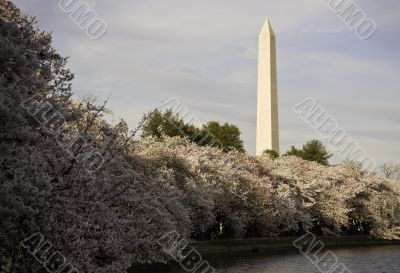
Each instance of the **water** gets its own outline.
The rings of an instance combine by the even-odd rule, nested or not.
[[[211,264],[216,268],[218,273],[319,273],[328,271],[320,270],[310,262],[303,255],[294,253],[286,254],[268,256],[255,255],[250,256],[234,257],[213,260]],[[381,246],[377,247],[350,248],[334,249],[330,250],[337,256],[339,263],[343,263],[353,273],[400,273],[400,246]]]
[[[217,271],[217,273],[324,273],[329,271],[320,270],[314,265],[304,256],[297,252],[290,252],[276,255],[257,253],[251,253],[244,255],[228,255],[209,258],[205,258]],[[341,248],[329,249],[335,254],[338,259],[338,263],[342,263],[350,270],[345,273],[400,273],[400,245],[395,246],[379,246],[351,248]],[[151,270],[144,272],[159,273],[182,273],[187,271],[180,269],[171,269],[158,271]],[[323,251],[319,257],[326,253],[328,249]],[[333,272],[338,273],[341,270]]]

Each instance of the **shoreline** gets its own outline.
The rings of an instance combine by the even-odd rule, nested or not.
[[[293,245],[293,242],[300,237],[279,237],[277,238],[235,239],[222,240],[218,241],[200,241],[192,242],[190,245],[199,252],[202,256],[218,255],[240,253],[252,253],[256,252],[271,253],[277,253],[291,251],[291,250],[298,251]],[[315,239],[324,243],[325,247],[329,248],[344,247],[376,246],[385,245],[400,245],[400,240],[375,239],[368,236],[319,236]]]

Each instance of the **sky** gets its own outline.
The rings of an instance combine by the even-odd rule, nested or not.
[[[101,39],[93,40],[60,8],[56,0],[12,0],[24,13],[38,17],[40,27],[44,30],[53,32],[54,44],[62,56],[69,56],[69,67],[75,74],[73,87],[76,97],[94,96],[101,102],[110,95],[108,107],[112,110],[115,118],[124,118],[132,129],[136,127],[143,114],[152,110],[168,99],[176,98],[187,108],[191,115],[204,122],[214,120],[235,124],[240,128],[246,149],[250,154],[255,154],[258,36],[267,16],[276,34],[277,46],[278,86],[281,152],[285,152],[292,145],[299,147],[309,140],[318,139],[328,145],[322,137],[293,111],[293,107],[310,96],[379,164],[386,162],[400,163],[400,16],[400,0],[356,0],[357,5],[377,24],[377,31],[368,40],[360,40],[355,34],[328,6],[328,0],[204,0],[200,1],[176,0],[155,1],[151,0],[95,0],[85,1],[108,26],[108,31]],[[336,153],[333,162],[339,162],[343,159]]]

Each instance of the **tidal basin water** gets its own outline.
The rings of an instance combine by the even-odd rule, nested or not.
[[[218,273],[320,273],[325,271],[320,271],[317,267],[307,260],[303,255],[294,253],[268,256],[258,255],[226,258],[225,261],[221,260],[215,260],[215,267]],[[377,247],[372,247],[332,249],[330,250],[337,256],[339,263],[343,263],[353,273],[400,273],[400,246],[381,246]]]
[[[301,254],[297,252],[289,252],[291,253],[275,254],[250,253],[245,255],[227,255],[205,259],[214,267],[218,273],[326,273],[322,270],[320,271],[317,267],[310,262]],[[331,251],[337,256],[339,263],[343,263],[353,273],[400,273],[400,245],[395,246],[382,246],[347,248],[343,248],[325,249]],[[180,269],[173,269],[170,271],[163,271],[163,273],[182,273],[187,271]],[[154,271],[151,273],[162,273]]]

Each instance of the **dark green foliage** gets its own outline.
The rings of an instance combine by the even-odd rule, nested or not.
[[[303,150],[295,148],[295,146],[291,146],[291,149],[288,151],[287,151],[285,155],[288,156],[294,156],[301,157],[303,156],[302,151]]]
[[[268,150],[266,150],[261,154],[264,156],[269,156],[269,157],[274,159],[279,157],[279,155],[276,151],[267,149]],[[292,148],[294,148],[293,145]]]
[[[320,141],[316,140],[312,140],[303,145],[302,149],[298,149],[291,145],[291,149],[284,155],[289,156],[297,156],[309,161],[314,161],[319,163],[323,165],[329,165],[329,164],[328,160],[334,155],[327,151],[325,147]]]
[[[226,123],[222,125],[216,121],[211,121],[206,124],[202,128],[198,128],[191,124],[187,123],[177,114],[174,114],[171,109],[161,113],[158,109],[148,114],[142,128],[142,137],[153,137],[157,139],[163,139],[163,136],[176,137],[176,136],[185,137],[201,146],[211,146],[220,148],[227,151],[237,150],[244,153],[243,141],[240,137],[241,133],[238,127],[234,125]]]
[[[243,142],[240,137],[241,133],[238,127],[234,125],[226,123],[222,125],[215,121],[211,121],[204,125],[202,129],[202,135],[211,134],[218,141],[212,141],[211,146],[217,147],[228,151],[233,150],[237,150],[243,152],[245,151],[243,146]]]
[[[163,135],[167,136],[172,137],[178,136],[183,137],[187,136],[189,139],[193,140],[199,136],[199,129],[192,125],[187,124],[176,114],[174,114],[170,109],[163,113],[156,109],[152,112],[148,114],[142,128],[142,137],[148,137],[152,136],[158,139],[162,139]]]

